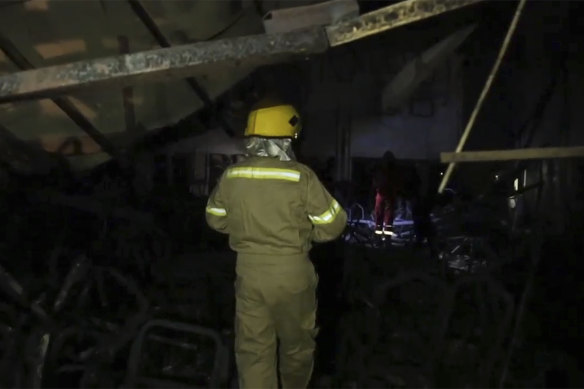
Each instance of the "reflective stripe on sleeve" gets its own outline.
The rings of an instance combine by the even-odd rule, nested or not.
[[[228,169],[226,177],[229,178],[239,178],[262,179],[269,179],[284,180],[296,182],[299,182],[300,178],[300,172],[295,170],[288,169],[270,168],[248,167],[238,167],[234,168]]]
[[[224,208],[208,207],[210,206],[206,207],[206,212],[215,216],[226,216],[227,214],[226,210]]]
[[[331,205],[327,211],[318,216],[314,216],[310,215],[308,216],[313,224],[327,224],[332,223],[338,214],[341,208],[337,201],[333,199]]]

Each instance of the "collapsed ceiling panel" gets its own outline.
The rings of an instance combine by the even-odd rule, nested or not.
[[[3,7],[0,17],[0,35],[28,62],[36,68],[159,48],[159,43],[134,12],[128,1],[111,2],[59,0],[33,0]],[[126,144],[138,134],[128,132],[136,128],[151,129],[166,126],[200,109],[204,104],[184,80],[179,80],[166,83],[140,84],[132,86],[130,90],[119,88],[100,88],[76,91],[65,99],[98,131],[104,134],[116,144]],[[171,2],[149,1],[143,4],[172,45],[186,43],[218,34],[222,37],[252,34],[261,31],[261,19],[253,8],[234,7],[228,2],[205,2],[175,1]],[[48,152],[59,151],[66,155],[92,154],[101,151],[101,147],[78,126],[65,112],[49,99],[0,104],[0,122],[18,138],[41,146]],[[236,71],[202,77],[198,83],[214,98],[247,75],[252,68],[241,68]],[[14,73],[23,69],[16,66],[0,50],[0,74]],[[128,124],[130,108],[132,119]],[[38,122],[42,117],[42,127]]]
[[[144,130],[166,127],[203,107],[213,105],[212,100],[248,75],[254,68],[270,62],[286,60],[291,55],[322,52],[329,46],[323,29],[292,33],[289,37],[261,35],[257,38],[216,41],[216,39],[251,35],[263,31],[261,16],[253,2],[243,1],[202,2],[182,1],[155,1],[141,2],[137,0],[80,2],[71,0],[33,0],[8,6],[0,17],[0,48],[9,55],[0,64],[0,74],[11,74],[2,79],[3,101],[12,101],[19,93],[26,98],[50,97],[54,100],[0,104],[0,124],[9,124],[16,137],[42,145],[48,151],[58,151],[66,155],[96,154],[102,149],[113,155],[140,137]],[[347,42],[357,38],[360,28],[370,32],[371,22],[381,31],[475,3],[481,0],[460,0],[447,7],[431,7],[433,0],[407,0],[375,13],[373,18],[367,15],[327,30],[329,41],[339,45],[338,35]],[[113,66],[124,70],[135,59],[134,65],[158,61],[158,68],[145,70],[158,74],[144,82],[135,80],[136,74],[121,74],[121,79],[108,73],[103,81],[107,86],[73,91],[63,87],[66,78],[51,78],[51,65],[55,71],[77,66]],[[300,2],[279,1],[276,8],[295,6]],[[159,51],[147,51],[177,44],[191,45]],[[10,61],[15,61],[17,70],[43,68],[38,71],[16,72]],[[184,63],[183,54],[200,61],[195,63]],[[54,98],[54,93],[69,93],[67,97]],[[77,87],[85,82],[80,79],[70,85]],[[241,49],[240,57],[231,55],[235,49]],[[43,83],[54,82],[42,93]],[[3,46],[15,48],[11,56]],[[38,125],[39,116],[43,118],[43,126]],[[204,44],[203,40],[213,40],[213,44]],[[182,79],[196,74],[198,78]],[[410,10],[404,14],[399,10]]]

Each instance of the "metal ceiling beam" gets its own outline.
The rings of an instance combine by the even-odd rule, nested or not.
[[[168,48],[172,46],[168,40],[164,35],[148,12],[138,0],[128,0],[130,6],[134,12],[155,39],[160,46],[164,48]],[[215,105],[207,92],[198,82],[194,77],[188,77],[186,80],[191,88],[203,103],[205,107],[213,112],[219,124],[229,135],[233,136],[234,132],[229,125],[221,115],[216,115]]]
[[[102,85],[113,85],[121,87],[138,82],[186,78],[215,71],[220,67],[222,72],[243,65],[257,66],[287,61],[294,57],[325,52],[330,46],[335,46],[457,9],[485,0],[407,0],[358,17],[349,21],[325,28],[317,27],[299,31],[275,34],[264,34],[217,40],[159,49],[113,57],[89,60],[0,76],[0,103],[10,101],[45,97],[57,94],[63,94],[83,87]]]
[[[230,68],[236,68],[242,64],[252,64],[257,65],[280,62],[295,56],[327,51],[328,43],[324,32],[320,27],[304,31],[272,35],[264,34],[205,42],[159,49],[124,55],[83,61],[5,75],[0,77],[0,103],[67,93],[84,87],[100,85],[113,85],[119,87],[130,85],[140,81],[159,81],[184,78],[196,74],[209,73],[221,66],[225,66],[222,70],[226,71]]]
[[[98,131],[86,117],[78,111],[72,103],[67,98],[57,97],[52,100],[73,122],[85,132],[111,156],[119,156],[118,152],[114,146],[102,133]],[[30,72],[36,72],[35,67],[27,59],[16,47],[13,43],[4,37],[0,35],[0,48],[11,61],[19,68],[26,71],[14,74],[20,74]]]
[[[326,27],[326,31],[331,47],[333,47],[344,44],[405,25],[432,17],[464,7],[481,2],[486,0],[406,0],[368,13],[352,19]]]

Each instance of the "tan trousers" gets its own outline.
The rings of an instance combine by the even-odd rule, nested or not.
[[[307,388],[313,369],[316,330],[315,326],[316,312],[316,288],[318,279],[311,261],[304,256],[282,257],[247,255],[239,254],[237,259],[236,300],[236,312],[235,329],[236,333],[235,350],[240,389],[257,388],[278,388],[278,363],[282,388]],[[279,340],[279,357],[277,354]]]

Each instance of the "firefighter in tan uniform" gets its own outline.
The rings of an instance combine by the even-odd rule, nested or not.
[[[278,362],[282,388],[306,388],[312,374],[316,332],[316,290],[318,279],[308,255],[312,242],[324,242],[336,239],[346,227],[347,215],[336,200],[330,195],[310,168],[296,161],[290,145],[301,129],[299,115],[291,105],[268,105],[250,112],[246,133],[247,159],[226,169],[209,198],[206,210],[207,223],[214,229],[229,235],[230,247],[237,252],[236,285],[235,349],[240,388],[278,388]]]

